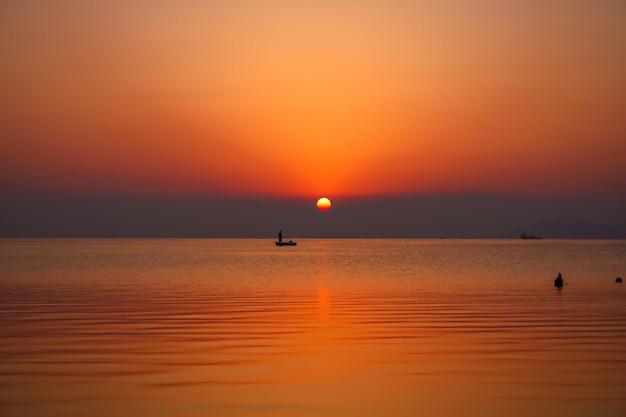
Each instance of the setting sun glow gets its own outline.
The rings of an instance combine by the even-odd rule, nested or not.
[[[625,184],[626,125],[623,115],[626,102],[625,1],[533,2],[470,1],[352,1],[218,0],[199,2],[92,2],[65,0],[60,8],[56,2],[37,0],[32,2],[8,1],[0,2],[0,92],[0,189],[64,195],[247,196],[302,198],[326,194],[341,198],[437,193],[476,192],[516,195],[623,195]],[[289,175],[279,175],[267,166],[278,167]]]
[[[318,209],[322,211],[326,211],[330,209],[332,204],[330,200],[328,198],[324,197],[318,199],[316,204]]]

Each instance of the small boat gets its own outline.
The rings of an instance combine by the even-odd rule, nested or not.
[[[533,235],[527,235],[526,233],[522,233],[520,236],[521,239],[541,239],[543,238]]]
[[[297,242],[294,242],[290,240],[291,241],[286,242],[278,241],[275,242],[276,246],[297,246]]]

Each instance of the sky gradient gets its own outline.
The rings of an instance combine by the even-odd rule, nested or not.
[[[626,2],[609,0],[528,2],[508,1],[278,1],[133,1],[90,2],[62,1],[4,1],[0,6],[0,92],[0,191],[6,196],[24,195],[165,198],[175,197],[300,198],[314,201],[319,197],[384,199],[389,196],[482,193],[520,198],[544,198],[626,200]]]

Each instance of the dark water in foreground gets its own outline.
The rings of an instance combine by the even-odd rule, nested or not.
[[[626,416],[626,284],[615,284],[615,276],[626,277],[626,241],[386,240],[299,240],[299,246],[276,248],[271,240],[8,240],[0,241],[0,416],[417,416]],[[552,281],[559,271],[568,284],[561,290],[554,289]]]

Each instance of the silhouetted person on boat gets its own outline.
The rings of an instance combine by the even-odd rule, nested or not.
[[[282,231],[279,231],[278,236],[278,241],[281,242],[282,242]]]
[[[555,287],[560,288],[564,287],[563,286],[563,280],[560,272],[559,272],[557,277],[554,282]]]

